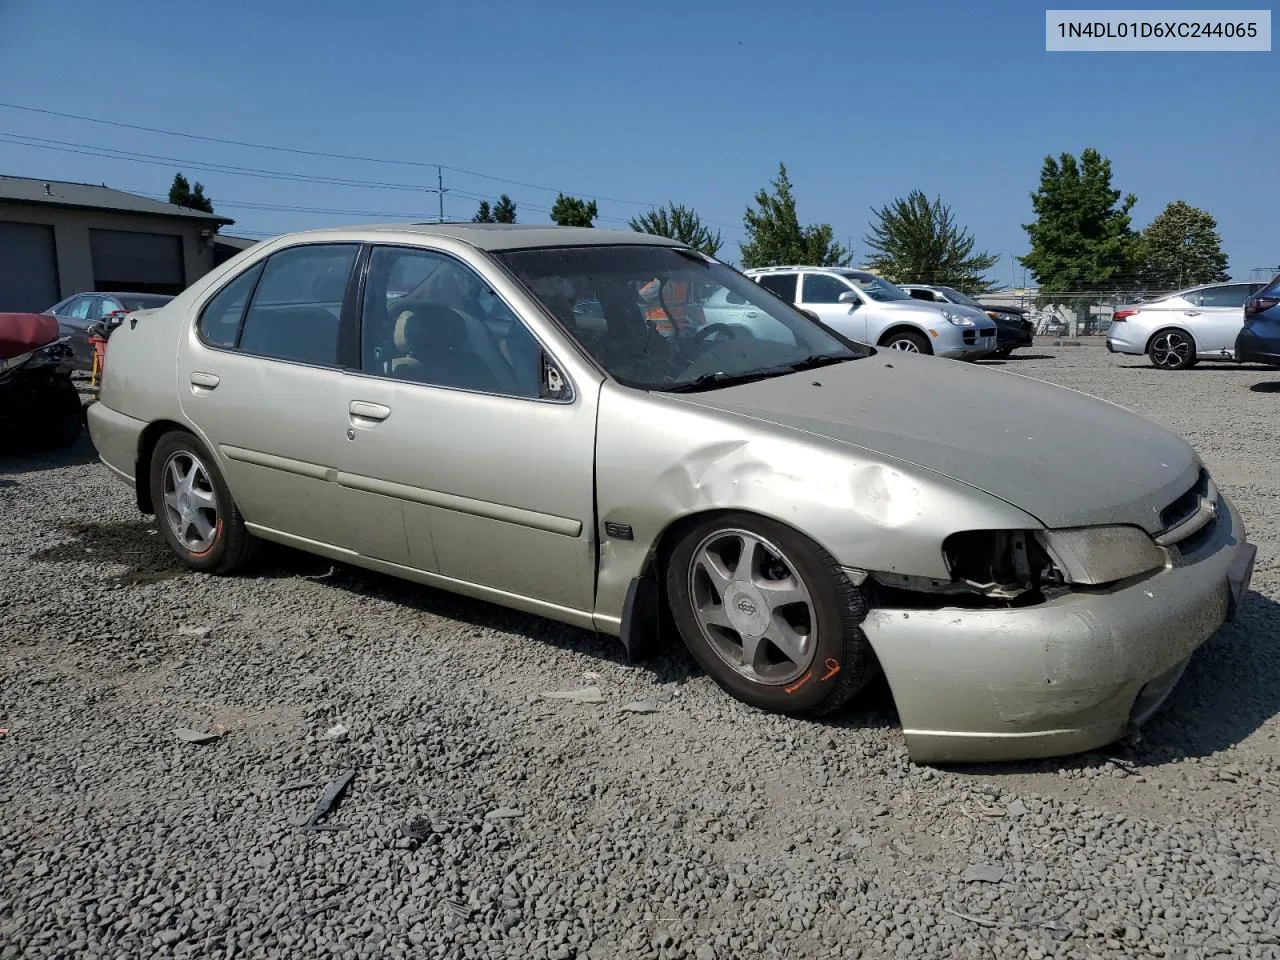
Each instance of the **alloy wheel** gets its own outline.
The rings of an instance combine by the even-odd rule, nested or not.
[[[907,352],[920,352],[918,345],[912,340],[903,338],[894,340],[889,343],[889,349]]]
[[[1185,366],[1191,358],[1192,346],[1188,338],[1184,335],[1176,331],[1169,331],[1159,335],[1151,345],[1151,358],[1155,365],[1168,369],[1179,369]]]
[[[714,531],[695,548],[689,571],[690,593],[696,618],[706,640],[721,659],[745,679],[771,686],[784,685],[803,675],[812,664],[817,646],[817,619],[810,590],[789,558],[776,546],[756,534],[739,528]]]
[[[212,548],[217,537],[219,522],[217,494],[210,480],[208,472],[198,457],[186,450],[178,450],[169,457],[163,469],[162,484],[165,517],[177,540],[192,554],[201,554]]]

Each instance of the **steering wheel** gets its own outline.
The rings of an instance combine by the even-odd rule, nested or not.
[[[723,332],[727,334],[729,339],[737,339],[741,337],[752,337],[750,330],[741,324],[731,324],[723,322],[713,322],[700,329],[695,335],[695,340],[702,341],[708,339],[713,334]]]

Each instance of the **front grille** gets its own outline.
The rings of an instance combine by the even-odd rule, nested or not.
[[[1166,530],[1186,520],[1196,512],[1199,506],[1201,498],[1207,494],[1209,478],[1207,471],[1202,470],[1194,485],[1162,511],[1160,517],[1162,529]]]

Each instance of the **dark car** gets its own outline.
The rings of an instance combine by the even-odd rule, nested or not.
[[[1269,284],[1251,296],[1244,305],[1244,325],[1235,341],[1234,358],[1240,362],[1255,362],[1280,367],[1280,273]]]
[[[113,313],[158,308],[173,299],[171,295],[143,293],[110,292],[85,292],[68,297],[43,312],[56,317],[63,336],[68,336],[75,353],[76,368],[87,370],[92,368],[93,349],[88,340],[88,330],[91,325]]]
[[[1007,357],[1017,348],[1032,345],[1034,325],[1025,316],[1025,311],[1015,307],[985,305],[949,286],[911,283],[898,284],[915,299],[939,303],[953,303],[982,310],[995,323],[997,330],[997,348],[994,355],[998,357]]]

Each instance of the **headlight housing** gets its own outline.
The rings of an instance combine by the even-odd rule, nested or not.
[[[1037,538],[1069,582],[1084,585],[1100,585],[1141,575],[1164,567],[1168,563],[1166,554],[1143,529],[1133,526],[1099,526],[1093,527],[1038,531]]]
[[[945,319],[947,319],[951,324],[959,326],[973,326],[974,324],[972,320],[966,317],[960,315],[949,310],[944,309],[942,313]]]

